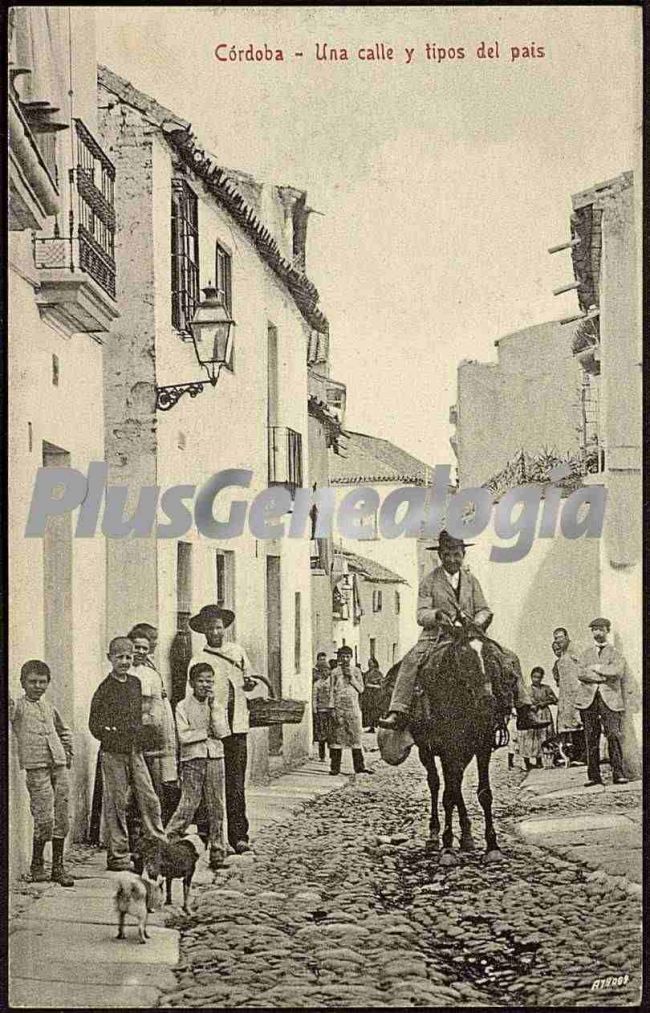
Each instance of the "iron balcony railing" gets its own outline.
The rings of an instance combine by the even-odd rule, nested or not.
[[[70,202],[67,234],[62,236],[57,223],[53,237],[34,237],[34,256],[36,268],[51,270],[85,271],[114,299],[116,294],[115,239],[116,223],[114,201],[115,168],[81,120],[75,119],[74,145],[75,151],[75,166],[69,170]]]
[[[268,430],[268,465],[269,485],[282,485],[290,490],[292,497],[296,489],[302,487],[303,481],[302,435],[289,427],[279,426],[271,426]]]

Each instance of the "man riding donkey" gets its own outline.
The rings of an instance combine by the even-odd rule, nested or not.
[[[463,565],[466,548],[473,544],[452,536],[445,530],[441,530],[437,544],[429,548],[438,552],[441,565],[432,570],[419,585],[416,622],[423,628],[418,641],[402,660],[393,691],[388,716],[379,720],[379,726],[397,731],[406,727],[419,674],[430,661],[435,671],[444,649],[452,642],[451,629],[457,624],[464,625],[476,636],[469,641],[478,651],[483,669],[485,660],[491,661],[487,668],[506,670],[516,685],[514,702],[517,709],[517,725],[520,730],[542,727],[547,723],[537,721],[531,711],[531,697],[524,683],[520,665],[515,655],[498,647],[494,642],[483,637],[494,615],[488,606],[479,582]],[[502,725],[509,713],[509,709],[496,716]]]

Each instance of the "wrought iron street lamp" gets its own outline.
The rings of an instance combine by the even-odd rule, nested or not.
[[[204,298],[198,305],[189,327],[198,362],[208,375],[208,380],[157,387],[156,408],[163,411],[170,410],[184,394],[188,394],[193,398],[202,392],[206,385],[216,386],[222,367],[229,363],[231,356],[233,329],[235,324],[216,289],[209,284],[204,290]]]

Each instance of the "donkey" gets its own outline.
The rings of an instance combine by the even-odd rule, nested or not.
[[[453,812],[457,808],[460,826],[460,850],[471,851],[475,845],[462,792],[462,780],[467,767],[476,756],[478,775],[477,797],[484,814],[487,862],[502,860],[493,821],[489,768],[493,747],[507,744],[507,733],[503,732],[504,715],[509,713],[516,679],[513,662],[518,665],[518,659],[491,640],[470,621],[450,628],[444,642],[433,649],[419,676],[420,692],[407,724],[418,749],[420,760],[426,769],[431,798],[430,836],[427,847],[437,850],[440,846],[438,808],[440,782],[435,758],[440,757],[444,781],[443,804],[445,816],[440,865],[458,865],[458,856],[453,850]],[[400,662],[387,672],[382,692],[383,702],[387,708]],[[482,643],[481,655],[469,645],[472,639],[480,639]]]

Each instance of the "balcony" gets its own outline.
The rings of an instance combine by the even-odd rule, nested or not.
[[[296,489],[302,487],[303,481],[302,435],[292,429],[282,426],[271,426],[268,430],[268,486],[281,485],[288,489],[293,497]]]
[[[75,165],[69,172],[71,202],[66,235],[61,235],[56,224],[52,237],[36,236],[34,240],[34,260],[40,276],[40,287],[36,297],[41,316],[58,329],[69,335],[76,332],[97,333],[107,331],[112,321],[119,315],[115,304],[116,290],[116,272],[114,256],[115,230],[114,191],[115,171],[113,165],[82,122],[76,119],[74,135]]]
[[[333,409],[339,414],[339,418],[342,420],[345,413],[346,405],[346,386],[340,382],[332,380],[328,378],[326,389],[326,402],[329,407]]]

